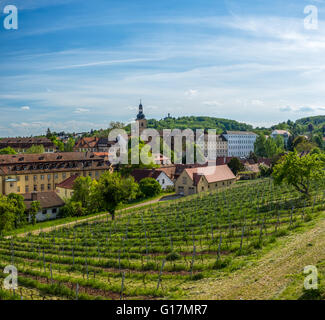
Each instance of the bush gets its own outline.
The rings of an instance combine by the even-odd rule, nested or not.
[[[181,257],[179,253],[175,252],[173,252],[169,253],[166,257],[167,262],[168,261],[172,261],[179,260]]]
[[[146,198],[148,197],[152,197],[160,194],[161,192],[161,187],[159,183],[159,182],[152,178],[144,178],[139,182],[140,191]]]

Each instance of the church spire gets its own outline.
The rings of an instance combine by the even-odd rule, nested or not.
[[[143,113],[143,108],[141,99],[140,98],[139,111],[137,115],[137,120],[145,119],[145,115]]]

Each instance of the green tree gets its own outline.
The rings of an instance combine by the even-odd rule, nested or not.
[[[308,154],[302,157],[300,157],[296,151],[287,154],[274,166],[273,170],[273,174],[274,182],[279,185],[284,182],[295,187],[297,191],[298,191],[308,198],[310,197],[310,187],[312,182],[323,178],[325,173],[324,170],[325,160],[323,155],[315,154]]]
[[[49,139],[53,136],[52,135],[50,128],[47,129],[46,137]]]
[[[229,168],[231,169],[234,174],[234,175],[238,175],[236,174],[244,169],[244,165],[242,164],[238,158],[234,157],[235,158],[232,158],[228,164]]]
[[[25,153],[30,154],[40,154],[45,153],[45,150],[43,145],[33,145],[25,151]]]
[[[93,182],[92,184],[92,179],[88,176],[86,177],[79,177],[74,181],[73,188],[73,195],[71,199],[72,201],[77,202],[81,202],[82,206],[85,208],[87,208],[89,204],[92,188]]]
[[[262,157],[266,157],[267,155],[265,147],[266,142],[266,138],[264,134],[260,134],[257,138],[254,145],[254,151],[256,155]]]
[[[0,154],[17,154],[15,150],[14,149],[10,147],[5,147],[7,148],[4,148],[0,150]]]
[[[7,199],[13,204],[14,210],[14,224],[15,228],[17,228],[23,226],[27,221],[26,211],[26,207],[24,203],[24,196],[12,193],[8,195]]]
[[[5,231],[9,231],[13,229],[14,227],[15,216],[14,215],[15,208],[12,202],[8,201],[7,197],[4,196],[0,194],[0,233],[4,232]]]
[[[71,216],[72,217],[79,217],[84,216],[86,212],[82,205],[81,201],[74,201],[71,199],[69,199],[66,203],[60,210],[60,217],[67,217]]]
[[[270,137],[266,140],[265,145],[265,149],[267,157],[270,158],[274,157],[278,152],[279,150],[275,141],[276,140]]]
[[[155,196],[160,194],[162,189],[161,190],[161,186],[158,181],[157,181],[153,178],[147,177],[149,178],[145,178],[140,181],[139,186],[140,191],[146,198]]]
[[[67,152],[73,152],[73,148],[75,144],[75,141],[71,136],[66,143],[65,145],[64,143],[64,151]]]
[[[31,222],[34,226],[36,223],[36,215],[41,209],[40,202],[38,201],[32,201],[31,206],[30,210],[29,208],[29,213],[31,218]]]
[[[112,172],[106,171],[100,178],[98,184],[98,188],[99,196],[101,200],[103,208],[109,211],[112,216],[113,221],[115,217],[115,212],[118,206],[131,200],[136,198],[138,191],[139,185],[134,181],[133,177],[122,178],[121,174],[117,172],[110,173]]]

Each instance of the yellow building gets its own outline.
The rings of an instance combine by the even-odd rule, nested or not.
[[[194,168],[188,168],[183,170],[183,171],[177,179],[175,185],[175,189],[176,193],[183,195],[189,195],[202,192],[217,190],[215,189],[228,186],[232,184],[236,181],[236,177],[232,172],[227,165],[221,165],[219,166],[210,166]]]
[[[74,175],[63,181],[56,186],[56,192],[59,197],[64,200],[70,199],[72,196],[74,191],[73,189],[73,185],[75,181],[78,177],[77,175]]]
[[[32,154],[4,155],[0,155],[0,194],[7,195],[11,193],[23,194],[33,192],[42,192],[55,191],[57,185],[71,176],[75,175],[82,176],[89,176],[94,179],[98,179],[106,170],[111,170],[111,166],[107,160],[102,157],[94,155],[93,153],[73,152],[65,153]]]

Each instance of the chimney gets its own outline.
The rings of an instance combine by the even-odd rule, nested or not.
[[[37,201],[37,192],[33,191],[31,194],[31,197],[32,201]]]

